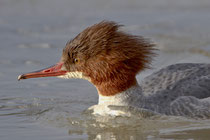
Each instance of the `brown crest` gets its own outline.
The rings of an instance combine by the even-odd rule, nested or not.
[[[95,85],[101,95],[110,96],[118,93],[123,91],[136,84],[136,80],[135,77],[137,73],[149,67],[151,61],[154,54],[154,44],[152,44],[147,40],[140,36],[136,36],[128,34],[118,30],[120,26],[117,23],[109,21],[103,21],[99,23],[87,28],[68,43],[64,49],[62,60],[65,66],[68,71],[77,71],[81,72],[86,76],[90,78],[92,83]],[[75,59],[79,60],[79,62],[75,64]]]

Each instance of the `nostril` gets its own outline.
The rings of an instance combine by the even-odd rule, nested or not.
[[[50,72],[50,70],[46,70],[43,72]]]

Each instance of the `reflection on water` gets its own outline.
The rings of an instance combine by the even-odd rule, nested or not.
[[[7,140],[14,139],[18,140],[27,139],[33,140],[42,139],[48,140],[67,139],[114,139],[124,140],[147,139],[210,139],[210,121],[207,120],[168,116],[160,116],[156,114],[145,112],[143,116],[134,110],[128,111],[129,117],[109,117],[93,116],[88,113],[87,108],[93,105],[97,104],[97,96],[95,87],[86,81],[80,80],[63,80],[54,78],[36,79],[18,82],[15,80],[19,74],[38,69],[54,64],[59,60],[63,48],[68,40],[72,38],[88,26],[105,19],[115,21],[125,25],[122,29],[127,32],[138,35],[142,35],[152,39],[160,50],[159,55],[153,63],[153,69],[145,71],[136,77],[140,81],[144,77],[162,67],[170,64],[188,62],[197,62],[210,63],[210,44],[209,40],[210,34],[210,1],[206,0],[201,0],[197,1],[191,0],[167,0],[160,0],[152,1],[144,0],[138,1],[134,0],[128,1],[123,0],[105,1],[92,0],[82,1],[31,0],[27,1],[23,0],[0,0],[0,97],[0,136],[2,140]],[[118,107],[113,108],[126,112],[126,108]]]
[[[210,120],[190,119],[182,117],[168,116],[153,114],[140,110],[133,109],[131,108],[127,108],[127,111],[130,115],[129,117],[113,116],[100,116],[92,115],[89,110],[84,110],[80,109],[76,111],[75,102],[70,100],[62,99],[42,99],[36,98],[32,99],[10,98],[5,98],[1,100],[1,115],[2,116],[23,116],[29,117],[44,127],[45,126],[55,127],[58,129],[65,128],[70,136],[77,136],[88,137],[89,140],[96,139],[100,139],[104,140],[109,139],[118,140],[123,139],[127,140],[138,139],[151,139],[162,138],[166,139],[177,138],[205,138],[209,136],[210,126]],[[112,107],[116,110],[125,111],[126,113],[126,108],[114,106]],[[86,103],[80,103],[86,106]],[[8,113],[2,113],[3,111]]]
[[[104,140],[109,139],[118,140],[123,139],[127,140],[134,139],[143,139],[148,138],[152,139],[161,138],[179,138],[181,134],[181,136],[195,138],[199,136],[190,134],[199,129],[198,135],[200,131],[204,134],[203,137],[204,138],[210,134],[206,133],[210,130],[209,120],[196,120],[179,117],[169,116],[164,116],[147,114],[142,117],[144,115],[139,116],[143,112],[130,111],[130,107],[128,111],[133,113],[128,117],[122,116],[124,117],[116,116],[118,117],[109,116],[103,117],[105,116],[94,116],[86,112],[86,111],[81,114],[80,113],[80,117],[75,117],[71,112],[65,111],[59,111],[55,108],[51,110],[42,114],[38,119],[40,121],[58,127],[64,127],[68,129],[69,135],[88,135],[88,139],[100,139]],[[117,108],[120,110],[125,111],[125,108]]]

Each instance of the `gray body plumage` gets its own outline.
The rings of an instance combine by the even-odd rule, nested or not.
[[[199,117],[203,118],[210,117],[210,64],[200,64],[188,63],[179,64],[171,65],[158,71],[151,75],[145,78],[140,85],[142,89],[143,99],[140,106],[144,108],[168,115],[177,115],[193,117]]]
[[[117,106],[132,107],[137,108],[137,110],[143,110],[143,112],[150,112],[160,114],[180,116],[184,116],[194,118],[210,118],[210,64],[201,64],[185,63],[180,64],[176,64],[168,66],[154,73],[147,77],[138,85],[138,84],[116,95],[112,96],[103,96],[99,94],[99,100],[98,105],[93,106],[91,109],[94,109],[94,113],[103,115],[105,114],[118,115],[122,114],[121,110],[117,112],[109,107],[111,105]],[[123,114],[127,114],[126,112]]]

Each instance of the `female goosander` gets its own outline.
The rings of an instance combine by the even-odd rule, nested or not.
[[[136,79],[136,75],[145,69],[150,67],[150,63],[155,50],[154,45],[142,37],[131,35],[118,30],[120,26],[114,22],[107,21],[103,21],[99,23],[87,28],[72,40],[66,44],[60,61],[54,66],[41,70],[25,74],[19,76],[18,80],[31,78],[46,77],[54,76],[64,78],[81,78],[90,81],[97,89],[99,97],[98,104],[94,109],[94,113],[102,114],[111,112],[110,110],[106,110],[97,109],[97,106],[130,106],[136,108],[140,108],[153,111],[160,114],[193,117],[210,117],[210,64],[196,64],[190,63],[170,65],[145,78],[143,82],[139,85]]]

